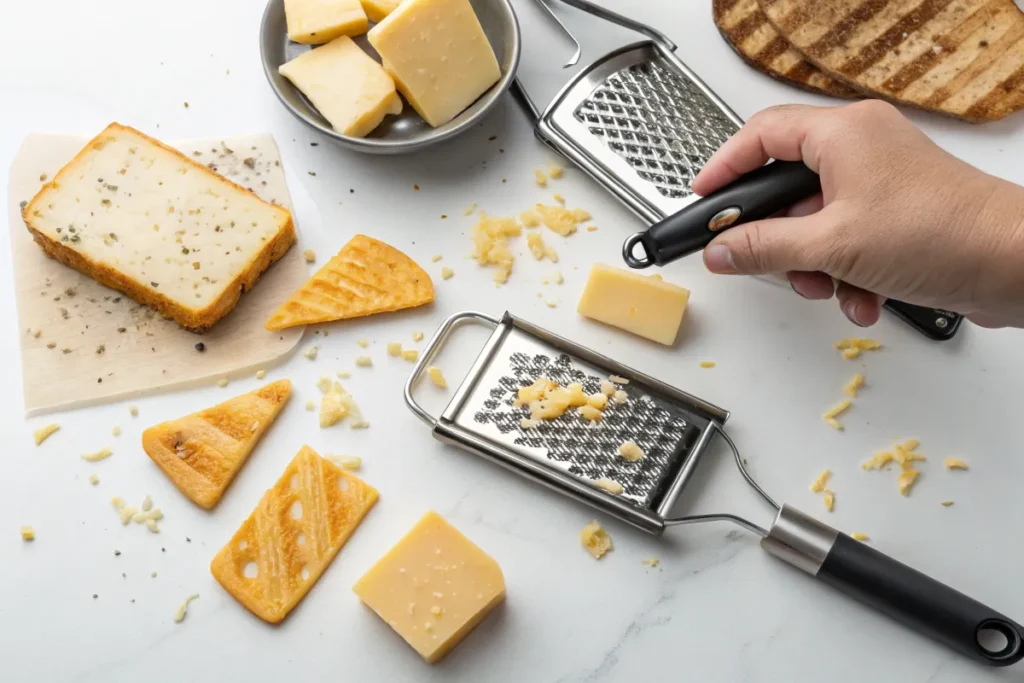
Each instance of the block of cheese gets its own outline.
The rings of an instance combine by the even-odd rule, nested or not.
[[[399,5],[402,0],[360,0],[364,11],[369,19],[375,23],[379,23]]]
[[[284,4],[286,17],[287,34],[290,41],[306,44],[324,44],[342,35],[349,36],[357,36],[366,33],[369,27],[367,14],[359,0],[285,0]]]
[[[690,292],[684,288],[663,281],[660,275],[643,276],[636,273],[600,264],[593,264],[587,283],[577,309],[584,316],[665,345],[673,344],[686,309]]]
[[[431,510],[354,585],[354,592],[420,654],[429,663],[437,662],[462,640],[505,598],[504,577],[498,564],[439,515]]]
[[[280,66],[278,71],[291,81],[312,103],[337,132],[354,137],[363,137],[379,125],[386,115],[400,113],[403,106],[392,79],[379,64],[362,51],[348,36],[342,36],[321,47],[313,49]]]
[[[257,196],[171,148],[131,128],[113,123],[84,147],[23,209],[23,218],[34,239],[49,256],[154,309],[191,331],[205,331],[234,308],[242,293],[252,288],[265,270],[284,255],[297,238],[291,216],[287,209],[260,200]]]
[[[501,72],[493,51],[469,0],[405,0],[367,34],[369,41],[381,56],[385,68],[394,80],[398,89],[426,122],[435,127],[445,124],[469,106],[501,78]]]

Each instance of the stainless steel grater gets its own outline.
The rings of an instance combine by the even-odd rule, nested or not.
[[[994,666],[1006,666],[1024,658],[1024,627],[982,604],[787,505],[779,505],[752,479],[734,442],[724,429],[729,412],[510,314],[498,319],[480,313],[466,312],[449,316],[427,343],[405,386],[405,403],[430,428],[437,439],[470,452],[652,534],[659,535],[671,526],[717,521],[734,523],[760,536],[763,549],[778,558],[977,661]],[[766,529],[735,514],[673,515],[673,507],[717,433],[728,445],[739,473],[774,513],[774,522]],[[483,324],[494,329],[444,410],[436,418],[417,403],[414,392],[420,378],[452,333],[463,324]],[[610,379],[628,393],[625,402],[607,405],[600,422],[589,422],[575,409],[531,427],[521,424],[530,412],[514,403],[518,390],[533,383],[540,376],[563,385],[580,381],[587,393],[598,393],[601,380]],[[618,456],[618,446],[633,440],[646,454],[635,463]],[[599,486],[600,479],[609,479],[622,487],[616,494]],[[991,648],[988,631],[1004,637],[1006,646]]]
[[[716,150],[743,125],[742,119],[676,56],[676,45],[658,30],[585,0],[559,0],[568,5],[648,37],[608,53],[581,70],[541,112],[517,78],[511,88],[534,122],[537,138],[574,163],[653,227],[647,235],[659,234],[669,243],[678,235],[686,238],[661,250],[671,260],[703,248],[719,229],[744,222],[754,215],[754,202],[759,201],[765,217],[805,197],[798,192],[805,187],[810,195],[820,191],[816,175],[811,183],[805,178],[788,188],[769,171],[761,198],[750,197],[749,184],[741,180],[728,188],[730,196],[747,197],[747,213],[728,205],[722,213],[711,212],[711,221],[692,222],[714,203],[693,194],[690,183]],[[888,300],[885,307],[921,333],[938,341],[951,339],[961,326],[961,314]],[[650,254],[638,260],[631,251],[640,240],[640,232],[624,244],[624,260],[633,268],[651,266]],[[536,0],[578,47],[568,64],[574,64],[581,51],[579,43],[543,0]],[[787,286],[789,282],[780,276],[764,275],[760,279]],[[643,239],[648,252],[656,239]],[[699,201],[689,215],[679,213]]]

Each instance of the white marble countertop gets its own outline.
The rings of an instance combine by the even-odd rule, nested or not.
[[[256,40],[262,5],[246,0],[11,2],[0,25],[1,63],[0,172],[30,130],[92,134],[114,119],[168,140],[269,131],[281,146],[294,194],[305,193],[321,211],[320,227],[299,226],[301,243],[326,257],[358,230],[402,247],[436,274],[429,257],[440,252],[457,275],[437,283],[437,302],[426,309],[331,326],[315,363],[297,355],[267,375],[292,378],[297,393],[214,512],[201,511],[181,496],[138,446],[141,429],[257,386],[255,379],[138,400],[139,417],[129,418],[126,402],[60,414],[61,432],[42,450],[32,444],[31,431],[52,418],[24,419],[18,366],[19,342],[7,239],[0,240],[0,355],[7,380],[0,425],[7,444],[0,484],[0,640],[5,681],[534,681],[898,681],[902,683],[1019,680],[1020,672],[986,670],[845,598],[765,554],[750,534],[719,525],[675,529],[659,540],[604,518],[617,548],[597,563],[578,546],[577,533],[593,512],[434,440],[400,400],[409,364],[385,356],[384,343],[433,328],[454,310],[511,311],[732,410],[730,429],[759,481],[770,493],[846,531],[866,531],[874,546],[1018,619],[1024,618],[1019,537],[1024,460],[1017,451],[1024,370],[1021,333],[966,328],[950,344],[933,344],[888,316],[873,332],[887,347],[863,358],[868,385],[838,434],[819,419],[860,364],[840,360],[831,342],[856,332],[832,304],[813,304],[758,280],[711,277],[696,257],[666,268],[665,277],[693,290],[690,313],[675,348],[663,348],[581,319],[573,311],[592,261],[617,262],[623,237],[642,225],[580,172],[569,171],[556,190],[592,213],[600,230],[563,239],[544,235],[561,253],[565,285],[541,287],[553,268],[522,253],[508,286],[496,290],[490,273],[466,259],[471,221],[461,211],[473,201],[493,215],[514,214],[551,195],[533,185],[532,170],[551,159],[511,99],[462,140],[413,157],[377,158],[346,153],[311,133],[279,106],[262,75]],[[270,627],[248,614],[211,578],[208,562],[301,445],[364,457],[364,477],[381,491],[381,501],[299,608],[279,627]],[[426,511],[435,508],[500,562],[508,584],[508,601],[440,664],[428,667],[352,594],[351,584]],[[707,0],[606,0],[608,5],[656,25],[679,43],[679,55],[744,117],[774,103],[819,101],[748,70],[718,37]],[[914,114],[914,118],[946,148],[990,172],[1024,183],[1022,116],[980,127]],[[352,366],[360,337],[372,338],[374,365],[348,382],[373,426],[364,432],[320,428],[303,407],[318,375]],[[688,509],[738,511],[767,526],[769,515],[718,448],[685,498]],[[516,0],[526,39],[522,75],[540,100],[568,75],[554,66],[570,50],[527,0]],[[929,460],[910,498],[897,495],[894,473],[862,472],[858,464],[874,451],[908,436],[919,438]],[[107,502],[112,495],[138,500],[150,493],[167,514],[159,537],[119,526]],[[589,43],[611,47],[628,39],[567,8],[557,9]],[[807,485],[826,466],[834,471],[835,511],[829,515]],[[91,467],[77,453],[107,444],[113,424],[123,428],[114,457]],[[954,476],[940,466],[948,454],[967,458],[972,469]],[[171,619],[183,597],[199,592],[183,624]],[[17,536],[20,524],[34,524],[39,538],[28,545]],[[560,304],[551,310],[535,294],[542,288]],[[103,479],[96,489],[85,481],[95,471]],[[658,569],[641,565],[649,557],[661,558]]]

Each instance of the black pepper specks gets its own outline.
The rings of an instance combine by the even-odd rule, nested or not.
[[[121,555],[121,551],[116,549],[113,552],[114,556],[119,556]]]
[[[199,342],[194,345],[195,350],[201,353],[205,351],[205,345],[203,342]]]

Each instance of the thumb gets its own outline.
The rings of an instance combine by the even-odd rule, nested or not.
[[[755,275],[791,271],[812,271],[825,270],[827,249],[822,248],[824,241],[827,209],[812,215],[800,217],[771,218],[731,228],[714,240],[704,251],[704,263],[711,272],[723,274],[746,274]]]

